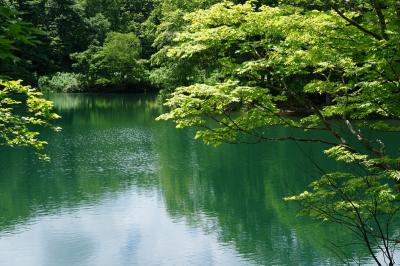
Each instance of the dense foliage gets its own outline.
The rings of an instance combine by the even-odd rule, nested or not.
[[[6,81],[16,73],[23,77],[28,68],[22,49],[27,46],[31,47],[37,43],[37,38],[38,31],[33,28],[31,24],[23,22],[17,18],[17,12],[8,6],[0,6],[0,59],[2,63],[0,66],[0,145],[15,146],[27,146],[32,148],[38,152],[39,158],[47,160],[47,156],[42,151],[46,142],[38,138],[40,127],[49,127],[57,131],[59,128],[52,126],[51,121],[58,118],[58,115],[53,112],[53,106],[51,102],[41,98],[42,94],[29,86],[22,85],[20,80],[16,81]],[[18,68],[22,65],[22,70]]]
[[[209,144],[232,143],[256,143],[262,141],[287,141],[320,142],[327,145],[326,154],[338,161],[354,165],[354,172],[327,173],[312,184],[310,191],[287,199],[303,202],[304,212],[322,220],[339,223],[351,230],[364,243],[377,264],[394,264],[394,253],[400,237],[394,228],[400,205],[399,185],[400,173],[399,147],[386,147],[384,140],[378,137],[382,131],[398,134],[400,115],[400,76],[399,59],[400,15],[396,1],[355,1],[331,3],[324,1],[284,1],[280,6],[256,6],[250,3],[236,5],[228,2],[217,4],[206,10],[200,10],[185,16],[188,25],[176,37],[173,44],[161,52],[166,61],[188,63],[192,67],[185,70],[203,74],[183,82],[166,103],[172,109],[158,119],[174,120],[178,127],[194,126],[198,128],[196,136]],[[271,134],[268,128],[276,125],[309,131],[300,137],[295,135],[279,136]],[[313,138],[310,132],[316,130],[326,132],[326,138]],[[293,110],[305,113],[304,117],[300,119],[286,115]],[[376,255],[375,249],[379,250],[380,256]]]
[[[0,81],[0,145],[15,146],[26,146],[34,148],[39,153],[41,159],[47,159],[47,156],[41,153],[44,147],[47,142],[38,139],[39,134],[38,127],[49,127],[58,132],[59,128],[53,126],[49,123],[55,119],[59,118],[59,116],[53,112],[53,107],[52,102],[46,100],[40,97],[41,93],[36,91],[30,87],[21,85],[20,81]]]
[[[90,47],[90,49],[84,52],[75,54],[73,56],[77,62],[75,66],[81,69],[85,75],[87,83],[90,87],[116,87],[122,89],[125,87],[133,87],[139,84],[144,85],[147,77],[147,72],[144,60],[140,58],[141,50],[140,41],[134,33],[122,33],[112,32],[107,34],[104,44],[100,47]]]
[[[153,1],[100,1],[56,0],[12,1],[2,0],[0,5],[8,12],[1,12],[0,16],[6,16],[7,22],[11,25],[13,20],[19,20],[18,24],[31,29],[36,33],[28,35],[36,38],[34,40],[24,39],[22,35],[17,39],[18,43],[13,44],[13,49],[19,49],[20,53],[21,63],[17,65],[12,61],[2,61],[0,68],[2,74],[8,74],[8,78],[17,79],[23,78],[27,82],[36,85],[40,76],[46,76],[50,81],[55,74],[55,79],[59,80],[60,73],[72,73],[84,75],[83,82],[79,91],[86,90],[123,89],[132,87],[137,90],[149,89],[151,85],[148,81],[148,73],[146,60],[153,52],[151,32],[156,30],[150,19],[154,20],[153,9]],[[71,91],[68,87],[56,91]],[[35,46],[25,47],[34,41]],[[13,26],[12,31],[22,31]],[[3,32],[9,32],[6,28]]]
[[[21,78],[29,76],[29,70],[31,66],[31,63],[23,51],[27,48],[32,48],[33,44],[37,44],[38,39],[37,38],[38,30],[28,23],[23,22],[19,19],[17,11],[5,5],[0,5],[0,63],[0,79],[8,78],[18,76]]]
[[[78,92],[82,91],[85,87],[83,80],[83,75],[71,73],[58,72],[50,77],[46,76],[41,76],[38,81],[38,86],[41,91],[46,92],[52,92],[67,93]]]

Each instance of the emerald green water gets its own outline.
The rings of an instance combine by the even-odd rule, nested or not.
[[[314,164],[326,169],[334,169],[340,167],[322,156],[322,146],[315,144],[299,145],[293,142],[267,143],[256,145],[227,145],[214,149],[192,139],[192,130],[176,130],[171,124],[153,121],[162,110],[153,96],[81,95],[61,95],[52,96],[58,113],[63,117],[58,123],[64,128],[60,134],[44,133],[49,142],[48,153],[52,159],[50,163],[39,162],[29,150],[0,148],[0,265],[213,265],[337,265],[341,263],[330,250],[328,240],[335,243],[351,241],[349,234],[341,229],[297,217],[298,206],[284,202],[283,197],[305,190],[312,179],[320,174]],[[348,255],[356,256],[365,264],[369,259],[362,249],[352,247],[346,249]],[[274,129],[277,136],[288,129]]]

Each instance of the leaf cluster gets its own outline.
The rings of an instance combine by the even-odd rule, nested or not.
[[[42,151],[47,142],[39,139],[39,128],[44,127],[48,127],[59,132],[60,128],[52,125],[50,122],[60,117],[53,111],[53,103],[42,98],[42,94],[29,86],[22,85],[20,81],[0,81],[0,145],[15,146],[21,146],[34,148],[38,152]],[[45,154],[39,153],[41,159],[49,159]]]

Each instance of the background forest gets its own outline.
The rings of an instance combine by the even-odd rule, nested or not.
[[[140,0],[44,0],[14,1],[2,0],[0,17],[3,22],[14,26],[10,28],[2,27],[0,34],[10,40],[16,40],[12,42],[13,57],[3,56],[0,66],[0,74],[11,79],[21,79],[30,84],[37,85],[44,91],[67,92],[92,91],[124,91],[137,92],[159,88],[168,89],[187,83],[189,79],[200,79],[193,74],[197,71],[185,62],[167,62],[157,53],[173,43],[176,32],[182,29],[188,23],[183,19],[184,14],[201,8],[205,8],[219,1],[213,0],[200,1]]]

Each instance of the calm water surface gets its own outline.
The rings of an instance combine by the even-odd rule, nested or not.
[[[153,121],[162,110],[153,96],[133,96],[59,95],[52,96],[58,112],[64,117],[58,123],[64,128],[60,134],[44,133],[50,143],[47,151],[52,159],[50,163],[38,162],[32,152],[21,149],[0,148],[0,265],[32,266],[59,265],[337,265],[341,263],[330,250],[329,240],[336,243],[351,240],[346,232],[296,216],[298,209],[294,203],[285,203],[282,198],[305,189],[312,179],[319,175],[314,162],[326,169],[334,169],[339,167],[321,156],[322,146],[315,144],[300,145],[288,142],[253,145],[228,145],[215,149],[192,140],[193,132],[189,130],[175,130],[172,124]],[[348,256],[352,255],[362,259],[368,256],[353,246],[346,249]],[[286,129],[274,129],[274,134],[283,134]],[[311,162],[309,157],[322,158]]]

